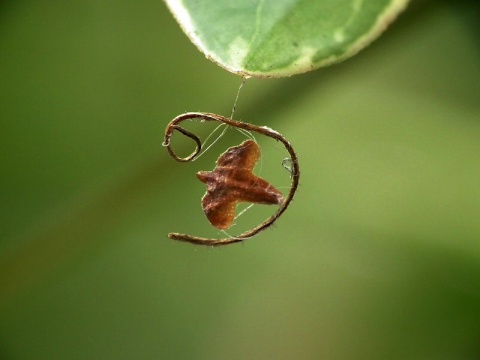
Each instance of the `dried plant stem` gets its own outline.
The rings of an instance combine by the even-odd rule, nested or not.
[[[265,126],[259,126],[234,120],[220,115],[210,113],[190,112],[178,116],[169,123],[166,129],[163,145],[166,146],[169,153],[174,159],[180,162],[187,162],[195,160],[202,150],[202,143],[198,136],[182,128],[179,124],[186,120],[213,121],[217,121],[239,129],[256,132],[274,139],[282,143],[290,155],[291,163],[291,184],[289,193],[285,200],[273,215],[257,226],[237,236],[218,239],[201,237],[178,233],[168,233],[170,239],[182,241],[200,245],[215,246],[226,245],[243,241],[252,237],[271,226],[283,213],[287,208],[292,200],[297,189],[299,180],[300,173],[297,156],[291,144],[278,132]],[[175,130],[192,139],[196,145],[195,150],[188,156],[183,158],[176,155],[171,146],[171,136]]]

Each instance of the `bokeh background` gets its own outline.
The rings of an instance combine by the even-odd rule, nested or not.
[[[212,64],[188,41],[161,1],[35,1],[0,1],[0,358],[8,360],[33,359],[463,359],[480,359],[480,4],[473,1],[416,1],[378,41],[355,57],[339,65],[290,78],[271,80],[248,80],[240,95],[235,118],[271,127],[284,134],[296,148],[302,169],[301,184],[294,202],[274,227],[241,245],[213,249],[174,242],[165,237],[168,231],[191,232],[200,235],[222,235],[211,229],[199,206],[204,187],[193,174],[200,169],[210,170],[227,141],[238,142],[238,135],[230,132],[196,164],[180,164],[171,159],[161,145],[164,128],[173,117],[187,111],[203,111],[229,115],[241,79]],[[265,154],[261,175],[286,190],[289,174],[281,167],[282,147],[259,139]],[[244,219],[259,223],[272,209],[259,206]],[[177,148],[187,154],[192,143],[178,139]]]

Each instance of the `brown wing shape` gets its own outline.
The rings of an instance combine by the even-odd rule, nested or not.
[[[234,167],[239,169],[252,170],[254,167],[260,156],[260,149],[256,142],[252,140],[247,140],[237,146],[231,147],[218,158],[217,163],[217,168],[224,167]]]
[[[232,196],[214,196],[211,192],[207,192],[202,199],[202,205],[205,215],[212,225],[219,229],[224,230],[229,228],[233,223],[235,216],[235,209],[237,202]]]

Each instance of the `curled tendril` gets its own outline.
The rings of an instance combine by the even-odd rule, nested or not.
[[[256,132],[274,139],[282,143],[290,155],[289,165],[291,165],[291,183],[288,195],[278,209],[273,215],[257,226],[239,235],[232,237],[218,239],[201,237],[178,233],[168,233],[170,239],[182,241],[200,245],[215,246],[226,245],[243,241],[250,238],[271,226],[283,213],[287,208],[292,200],[298,187],[300,173],[297,155],[289,142],[278,132],[265,126],[259,126],[234,120],[223,116],[211,113],[190,112],[178,116],[169,123],[165,131],[165,135],[163,144],[169,153],[176,161],[183,162],[187,162],[195,160],[201,152],[202,148],[202,143],[198,136],[182,128],[179,124],[186,120],[217,121],[239,129]],[[171,149],[171,138],[175,130],[186,136],[194,140],[196,145],[194,151],[189,155],[185,157],[180,157]]]

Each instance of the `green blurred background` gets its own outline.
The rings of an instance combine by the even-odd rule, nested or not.
[[[170,230],[215,235],[199,208],[204,186],[194,176],[195,171],[212,169],[215,158],[226,148],[219,144],[195,164],[180,164],[171,159],[161,145],[164,127],[174,116],[187,111],[205,111],[228,115],[241,79],[210,63],[186,38],[161,1],[0,1],[0,359],[480,359],[480,29],[478,1],[415,1],[378,42],[345,63],[311,73],[278,80],[248,80],[241,94],[235,118],[277,129],[296,147],[302,171],[301,184],[294,202],[274,227],[242,245],[213,249],[174,242],[165,237]],[[281,167],[281,146],[265,142],[262,148],[273,160],[265,160],[261,175],[281,186],[288,186],[288,174]],[[192,143],[178,141],[178,150],[188,152]],[[271,208],[254,216],[252,221],[261,222]]]

